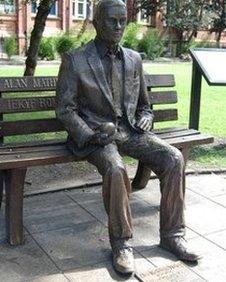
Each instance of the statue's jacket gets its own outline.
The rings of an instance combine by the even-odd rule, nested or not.
[[[62,59],[58,77],[56,93],[57,100],[56,111],[56,116],[64,125],[69,135],[69,143],[74,145],[73,150],[74,154],[81,158],[85,157],[94,149],[93,146],[86,146],[86,143],[100,125],[105,122],[112,122],[116,124],[117,120],[112,94],[105,75],[103,66],[99,57],[94,41],[92,40],[86,45],[65,54]],[[123,95],[124,107],[124,114],[128,122],[128,126],[132,127],[135,130],[137,130],[135,124],[138,119],[143,116],[149,116],[153,114],[150,108],[148,96],[142,68],[142,61],[140,55],[135,51],[121,47],[123,56],[124,66],[124,91]]]

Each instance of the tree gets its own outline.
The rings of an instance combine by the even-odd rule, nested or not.
[[[138,9],[144,9],[147,16],[151,15],[155,15],[157,11],[161,11],[163,18],[166,22],[169,29],[169,33],[172,29],[176,34],[178,41],[178,48],[177,52],[179,56],[182,48],[182,44],[184,40],[190,41],[198,30],[205,25],[207,26],[207,23],[204,22],[204,12],[210,4],[210,0],[195,0],[197,1],[189,0],[138,0],[139,2]]]
[[[211,15],[212,22],[211,23],[212,27],[210,31],[212,32],[216,32],[217,34],[217,38],[216,40],[219,46],[219,44],[222,33],[226,27],[226,1],[224,0],[214,0],[216,1],[212,1],[208,11]]]
[[[27,54],[26,65],[24,76],[33,76],[34,74],[37,63],[39,45],[42,37],[46,22],[46,20],[48,16],[53,5],[57,0],[41,0],[39,6],[38,5],[38,10],[35,18],[34,27],[31,33],[30,43]],[[26,1],[26,3],[28,2],[30,1]]]

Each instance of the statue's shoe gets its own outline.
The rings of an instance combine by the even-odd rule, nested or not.
[[[130,240],[122,239],[111,239],[110,242],[112,247],[113,259],[113,266],[116,271],[122,274],[126,274],[128,275],[133,273],[134,271],[135,266],[134,262],[133,249],[130,243]]]
[[[114,269],[118,272],[122,274],[132,274],[134,271],[134,259],[133,252],[132,248],[124,248],[117,250],[113,251],[113,263]]]
[[[196,262],[200,259],[203,258],[198,254],[188,248],[186,240],[181,236],[177,236],[175,237],[165,238],[161,238],[160,245],[160,247],[170,252],[175,255],[178,259],[185,261],[192,262]]]

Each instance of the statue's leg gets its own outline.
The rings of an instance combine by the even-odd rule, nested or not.
[[[119,238],[130,238],[132,235],[131,212],[129,202],[129,195],[131,191],[131,187],[129,179],[125,168],[123,164],[122,159],[115,144],[110,144],[90,154],[87,159],[89,162],[96,166],[99,172],[103,178],[103,189],[102,191],[104,204],[106,211],[108,215],[108,221],[109,233],[110,237]]]
[[[156,174],[160,181],[161,196],[160,211],[160,232],[162,237],[167,236],[172,236],[183,235],[185,227],[184,220],[184,162],[183,157],[180,151],[174,147],[173,147],[153,134],[148,133],[146,134],[135,134],[120,146],[120,150],[124,153],[144,163]]]
[[[151,172],[151,171],[150,167],[141,161],[140,162],[139,160],[137,169],[136,174],[132,182],[132,190],[135,191],[140,190],[146,187],[147,184],[150,178]]]

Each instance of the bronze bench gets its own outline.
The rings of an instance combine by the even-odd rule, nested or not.
[[[5,189],[6,217],[6,225],[7,239],[11,245],[17,245],[22,244],[24,239],[23,232],[23,192],[26,173],[27,168],[31,166],[45,165],[59,163],[64,163],[74,161],[82,161],[75,158],[67,149],[65,145],[65,131],[60,122],[56,120],[54,111],[55,105],[55,90],[57,77],[1,77],[0,80],[0,204],[2,201],[3,189]],[[146,75],[146,80],[150,98],[155,116],[155,122],[178,120],[177,108],[158,109],[154,109],[155,105],[164,104],[173,104],[177,103],[177,94],[175,90],[155,91],[155,88],[170,87],[175,87],[174,75]],[[174,128],[164,128],[155,130],[156,134],[181,150],[184,156],[185,160],[187,160],[189,149],[193,145],[210,143],[213,142],[213,137],[201,134],[199,131],[186,128],[172,127]],[[141,163],[139,163],[137,172],[132,184],[134,189],[140,189],[145,187],[150,177],[150,170]],[[15,141],[19,135],[19,142]],[[14,139],[12,144],[12,136]]]

